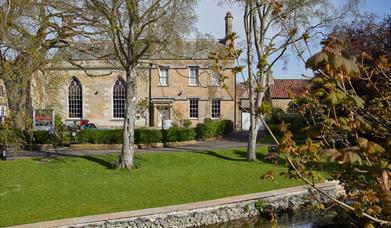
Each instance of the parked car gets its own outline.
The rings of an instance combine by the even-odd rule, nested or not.
[[[81,126],[81,129],[96,129],[97,128],[95,124],[93,123],[86,123],[86,124]]]

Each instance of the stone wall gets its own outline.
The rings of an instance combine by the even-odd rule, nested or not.
[[[273,98],[271,101],[273,109],[274,108],[280,108],[286,112],[287,112],[289,105],[289,104],[291,101],[291,99],[277,99]]]
[[[191,227],[219,223],[256,216],[260,214],[259,209],[280,212],[295,210],[299,209],[303,205],[312,204],[315,202],[314,197],[323,202],[328,202],[327,198],[318,194],[312,195],[305,186],[294,187],[261,193],[257,193],[220,199],[194,203],[132,211],[82,217],[45,222],[25,225],[25,227]],[[325,182],[316,186],[332,196],[343,194],[342,188],[338,184],[338,182]]]

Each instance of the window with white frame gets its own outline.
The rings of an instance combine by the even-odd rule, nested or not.
[[[126,94],[126,90],[125,83],[123,79],[119,78],[120,79],[117,79],[113,87],[113,117],[116,118],[124,118],[125,116],[125,108]]]
[[[6,106],[0,106],[0,117],[2,117],[6,115]]]
[[[0,87],[0,97],[4,97],[4,88],[1,84]]]
[[[80,82],[77,78],[73,78],[68,88],[68,106],[69,118],[82,118],[82,114],[83,110],[82,105],[83,104],[82,97],[82,86]]]
[[[220,82],[219,77],[216,73],[212,73],[211,76],[211,85],[214,86],[220,86]]]
[[[199,67],[190,67],[189,84],[191,86],[196,86],[198,85],[199,75]]]
[[[199,100],[197,99],[190,99],[189,102],[189,118],[198,118],[198,104]]]
[[[212,113],[211,112],[212,116],[210,117],[215,118],[220,118],[221,108],[221,101],[219,99],[215,99],[213,100],[212,101],[212,105],[211,109]]]
[[[162,86],[167,86],[168,84],[168,67],[159,67],[159,85]]]

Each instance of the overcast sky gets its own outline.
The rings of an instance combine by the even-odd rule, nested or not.
[[[217,5],[221,0],[200,0],[200,3],[197,9],[198,21],[196,25],[197,29],[201,32],[210,34],[217,38],[223,38],[225,34],[224,18],[228,10],[233,14],[234,19],[233,30],[238,34],[240,38],[245,38],[242,21],[242,11],[235,5]],[[286,65],[282,63],[275,65],[273,72],[276,78],[300,78],[303,73],[310,76],[312,75],[311,71],[306,71],[303,63],[298,60],[295,56],[288,57],[288,64],[285,70],[282,68]],[[372,13],[383,16],[387,14],[391,14],[391,0],[362,0],[359,6],[360,11]],[[320,47],[317,47],[318,50],[312,50],[314,51],[318,51]]]

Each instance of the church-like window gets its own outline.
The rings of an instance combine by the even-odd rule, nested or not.
[[[82,118],[83,111],[82,90],[82,86],[80,82],[77,78],[73,78],[69,86],[68,91],[68,104],[69,118]]]
[[[126,89],[124,80],[120,79],[118,79],[115,83],[113,87],[113,117],[116,118],[124,118],[125,116],[125,109],[126,93]]]

